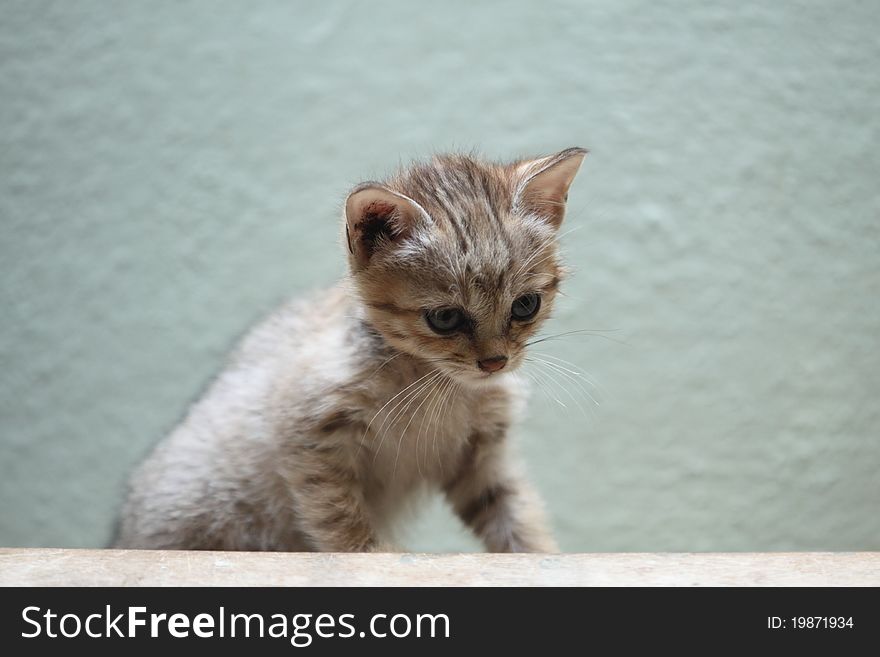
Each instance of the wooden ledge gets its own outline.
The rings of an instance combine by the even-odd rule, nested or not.
[[[515,554],[334,554],[49,549],[0,549],[0,586],[476,586],[880,586],[880,552],[830,553],[613,553],[541,555]]]

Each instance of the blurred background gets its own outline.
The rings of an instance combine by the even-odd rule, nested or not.
[[[599,387],[601,406],[592,404],[565,378],[537,390],[516,438],[567,551],[880,550],[880,107],[880,4],[872,2],[703,3],[605,0],[601,2],[148,2],[0,0],[0,455],[0,546],[104,546],[109,539],[129,471],[181,416],[243,332],[284,298],[332,284],[345,270],[337,227],[348,188],[434,151],[475,148],[493,159],[545,154],[578,144],[592,149],[571,192],[563,246],[572,274],[551,330],[616,329],[606,335],[549,340],[541,351],[583,367]],[[433,551],[478,548],[444,506],[436,500],[408,529],[408,548]]]

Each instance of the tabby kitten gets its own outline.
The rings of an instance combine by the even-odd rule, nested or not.
[[[413,494],[428,487],[442,491],[460,518],[480,537],[489,551],[544,552],[558,549],[544,523],[540,501],[511,456],[506,437],[518,395],[518,378],[510,375],[524,360],[525,344],[550,314],[561,276],[556,240],[570,185],[587,151],[573,147],[552,156],[500,165],[461,155],[446,155],[406,168],[384,183],[368,182],[355,187],[345,203],[344,237],[351,275],[330,292],[284,306],[246,337],[224,371],[176,429],[157,446],[131,479],[116,546],[128,548],[306,551],[393,551],[393,522]]]

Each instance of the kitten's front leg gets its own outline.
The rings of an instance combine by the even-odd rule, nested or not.
[[[463,522],[471,528],[491,552],[557,552],[558,548],[547,528],[540,499],[529,483],[505,458],[503,436],[475,433],[470,438],[457,471],[445,484],[444,490],[454,509]]]
[[[328,446],[324,448],[312,446],[299,452],[295,465],[288,474],[288,483],[293,488],[297,519],[300,530],[309,543],[319,552],[378,552],[395,551],[392,546],[382,541],[375,530],[368,514],[358,471],[353,462],[335,447]]]

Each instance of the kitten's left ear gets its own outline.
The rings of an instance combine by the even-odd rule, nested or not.
[[[588,152],[585,148],[574,147],[553,155],[535,160],[523,162],[516,167],[521,181],[518,186],[516,204],[519,208],[547,219],[557,229],[563,220],[569,188],[582,162]]]

